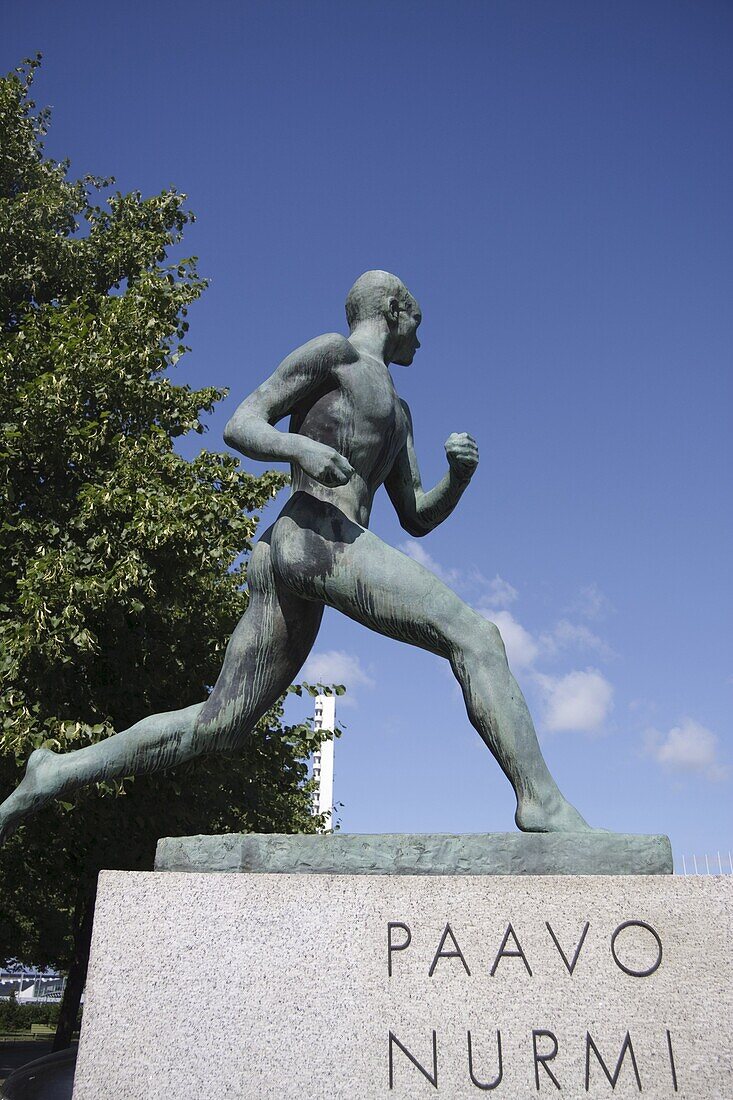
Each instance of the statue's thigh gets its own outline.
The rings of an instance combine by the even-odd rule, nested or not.
[[[269,541],[262,539],[253,553],[248,574],[249,604],[229,642],[220,674],[199,719],[199,727],[225,724],[235,730],[242,729],[269,708],[296,677],[315,641],[323,614],[323,604],[300,597],[280,584],[271,569]]]
[[[284,529],[281,543],[274,543],[276,570],[286,584],[305,598],[321,601],[374,630],[447,657],[463,633],[474,629],[477,615],[435,575],[367,530],[355,526],[348,540],[343,542],[317,530],[299,531],[295,540]],[[292,545],[297,545],[297,554],[288,553]]]

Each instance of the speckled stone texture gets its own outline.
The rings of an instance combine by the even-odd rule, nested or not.
[[[155,867],[159,871],[345,874],[476,875],[571,875],[672,874],[673,866],[671,847],[667,836],[619,834],[601,832],[533,834],[515,832],[487,834],[321,834],[317,835],[241,834],[163,838],[158,842]]]
[[[591,877],[102,873],[100,883],[74,1100],[237,1100],[251,1098],[362,1100],[434,1096],[458,1100],[488,1092],[510,1100],[558,1094],[551,1072],[566,1100],[640,1097],[650,1100],[732,1100],[733,968],[731,964],[733,878],[657,876]],[[501,1078],[495,1090],[487,1088],[499,1077],[498,1032],[501,1040]]]

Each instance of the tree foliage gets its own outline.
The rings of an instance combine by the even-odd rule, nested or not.
[[[172,260],[193,217],[185,208],[185,196],[172,188],[152,197],[111,191],[113,181],[69,178],[69,165],[45,156],[44,141],[49,119],[29,98],[37,58],[0,80],[0,467],[6,490],[0,522],[0,798],[15,788],[31,750],[43,744],[60,751],[79,748],[129,726],[147,714],[186,706],[205,698],[219,670],[228,636],[246,607],[245,569],[260,510],[285,483],[281,473],[248,474],[231,455],[204,450],[192,461],[180,456],[174,442],[186,433],[203,431],[202,417],[225,395],[223,390],[175,385],[168,373],[186,350],[187,310],[205,289],[192,258]],[[168,773],[88,787],[67,803],[56,803],[23,826],[0,853],[3,901],[0,918],[0,956],[65,967],[74,952],[74,931],[100,868],[149,868],[159,835],[230,830],[312,831],[318,823],[310,814],[306,767],[313,736],[307,726],[284,726],[282,701],[260,721],[244,753],[232,758],[205,757]]]
[[[60,1004],[50,1002],[28,1003],[19,1003],[14,996],[9,999],[0,1001],[0,1033],[30,1031],[31,1025],[38,1024],[54,1025],[58,1022]]]

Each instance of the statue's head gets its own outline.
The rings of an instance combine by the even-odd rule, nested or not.
[[[349,292],[345,303],[347,320],[351,332],[364,323],[385,322],[392,339],[393,349],[390,360],[400,365],[410,365],[420,344],[417,338],[417,329],[422,319],[420,308],[417,302],[397,276],[382,270],[374,270],[363,273],[356,281]]]

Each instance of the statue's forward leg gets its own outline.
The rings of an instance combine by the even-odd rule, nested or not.
[[[320,604],[298,598],[289,591],[278,592],[271,570],[267,536],[256,545],[249,567],[250,604],[229,643],[220,675],[208,701],[184,709],[150,716],[136,724],[91,746],[59,755],[47,749],[37,749],[30,758],[24,780],[0,807],[0,842],[27,816],[52,800],[92,782],[144,774],[169,768],[205,753],[233,750],[242,742],[254,724],[287,688],[302,666],[316,638],[323,610]]]
[[[411,643],[448,659],[463,691],[469,718],[509,779],[517,797],[516,823],[524,831],[585,831],[590,827],[560,792],[544,761],[526,702],[508,666],[505,651],[498,629],[466,604],[433,574],[326,504],[309,528],[296,497],[276,526],[272,549],[275,570],[299,592],[312,595],[382,634]]]

